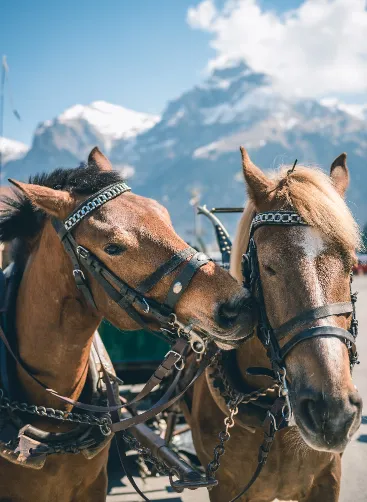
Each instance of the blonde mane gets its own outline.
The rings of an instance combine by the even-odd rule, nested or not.
[[[270,176],[274,183],[275,188],[272,192],[277,209],[293,207],[309,225],[318,229],[339,245],[346,252],[350,254],[361,248],[361,236],[359,228],[344,200],[334,188],[331,178],[317,168],[311,167],[297,166],[294,172],[287,176],[288,167],[284,167]],[[230,272],[237,280],[242,281],[241,263],[242,255],[247,249],[251,222],[256,210],[254,203],[249,199],[238,226],[232,250]]]

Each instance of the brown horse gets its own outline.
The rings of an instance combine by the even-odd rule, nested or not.
[[[254,234],[258,256],[259,268],[267,316],[272,327],[277,328],[301,312],[334,302],[350,302],[350,273],[360,241],[358,228],[343,199],[349,180],[345,153],[336,159],[331,167],[330,178],[317,169],[298,166],[293,172],[282,170],[270,178],[252,163],[246,151],[242,149],[244,174],[250,199],[240,223],[232,254],[231,273],[242,282],[241,259],[247,248],[251,221],[257,212],[294,209],[309,226],[262,226]],[[362,402],[352,381],[347,346],[337,338],[326,336],[302,341],[286,356],[285,363],[294,419],[292,426],[277,432],[267,463],[260,476],[247,493],[238,499],[244,502],[270,502],[274,500],[308,502],[338,502],[341,474],[341,454],[360,425]],[[259,447],[263,439],[262,424],[265,415],[261,406],[241,405],[217,474],[219,485],[210,492],[210,500],[214,502],[226,502],[238,495],[251,478],[257,466]],[[218,432],[223,430],[223,420],[228,413],[228,408],[211,370],[207,370],[206,378],[202,378],[195,386],[190,419],[193,431],[194,443],[201,461],[205,464],[213,457],[213,449],[218,443]],[[231,354],[231,360],[244,393],[269,387],[269,377],[249,375],[245,370],[250,367],[271,367],[266,352],[258,337],[253,337]],[[352,319],[349,314],[310,321],[305,327],[332,325],[347,329]],[[269,390],[259,403],[271,403],[277,397],[274,390]]]
[[[134,330],[140,327],[106,293],[92,276],[88,280],[97,309],[92,307],[83,298],[74,281],[72,263],[51,223],[50,216],[63,220],[87,197],[121,180],[119,174],[113,171],[109,160],[96,148],[90,154],[87,166],[69,170],[57,170],[50,174],[35,177],[30,184],[12,182],[21,190],[5,202],[7,206],[0,223],[1,241],[17,240],[15,262],[25,267],[17,295],[15,314],[16,344],[20,359],[29,371],[50,388],[77,400],[85,387],[93,334],[104,317],[120,329]],[[72,232],[76,242],[93,252],[117,277],[134,287],[187,245],[174,231],[167,211],[155,201],[128,192],[114,198],[88,215]],[[41,470],[28,468],[21,455],[12,464],[3,449],[0,453],[0,501],[5,502],[102,502],[106,499],[108,443],[89,460],[82,455],[62,454],[48,456]],[[245,292],[232,277],[213,262],[209,262],[198,270],[175,308],[176,317],[184,324],[193,321],[199,331],[212,334],[217,340],[238,339],[243,336],[243,325],[246,321],[240,313],[247,298]],[[71,407],[43,390],[18,366],[16,370],[16,399],[41,406],[70,411]],[[72,430],[76,426],[49,419],[44,419],[22,413],[22,420],[32,425],[54,433]],[[146,296],[162,303],[173,279],[186,263],[182,263],[174,272],[167,275]],[[140,314],[151,329],[157,329],[157,323],[141,307]]]

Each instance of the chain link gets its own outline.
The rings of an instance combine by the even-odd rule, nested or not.
[[[236,403],[237,407],[240,404],[248,404],[252,402],[256,401],[262,397],[267,397],[268,392],[278,390],[279,388],[279,384],[278,382],[274,384],[267,388],[262,388],[246,394],[241,393],[235,390],[230,383],[227,378],[224,368],[221,363],[220,359],[217,359],[215,365],[215,371],[217,372],[224,387],[224,392],[220,392],[224,398],[227,398],[226,403],[229,408],[231,404]],[[217,377],[213,376],[214,380]]]
[[[158,458],[153,455],[149,448],[143,447],[139,441],[135,438],[125,433],[122,433],[122,436],[127,445],[133,450],[135,450],[138,454],[140,456],[144,459],[144,461],[148,462],[154,466],[159,473],[165,475],[169,475],[170,470],[165,463],[160,461]]]
[[[220,458],[225,452],[225,444],[230,438],[230,434],[229,429],[235,425],[234,417],[238,412],[238,406],[234,404],[229,408],[230,414],[224,420],[225,429],[219,432],[219,444],[215,446],[214,451],[213,460],[208,463],[206,471],[207,476],[210,480],[215,478],[215,474],[218,470],[220,466]]]
[[[111,426],[112,423],[110,415],[104,414],[100,417],[90,414],[81,414],[73,412],[69,412],[52,408],[47,408],[43,406],[38,406],[30,404],[24,402],[12,401],[5,397],[2,389],[0,389],[0,410],[6,410],[11,412],[18,411],[42,417],[49,418],[66,422],[96,426],[100,428],[102,434],[106,436],[110,435],[112,431]]]

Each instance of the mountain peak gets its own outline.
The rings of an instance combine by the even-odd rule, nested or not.
[[[131,138],[155,125],[160,120],[159,116],[139,112],[117,105],[112,104],[105,101],[99,100],[86,105],[77,104],[66,110],[57,118],[58,123],[69,125],[73,122],[82,120],[87,122],[100,134],[105,137],[106,140],[110,142],[114,140]]]
[[[228,89],[234,84],[240,81],[246,81],[254,85],[261,86],[270,84],[270,79],[266,74],[256,72],[244,62],[234,62],[225,66],[214,68],[208,79],[206,81],[204,86],[211,88],[217,88]]]

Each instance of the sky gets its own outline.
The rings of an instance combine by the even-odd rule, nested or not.
[[[333,96],[348,102],[367,103],[367,46],[366,42],[367,14],[364,0],[108,0],[53,0],[0,0],[0,54],[7,55],[11,95],[22,120],[18,121],[11,112],[8,88],[5,103],[4,136],[30,144],[33,132],[40,122],[55,117],[74,104],[103,100],[140,111],[157,114],[161,113],[168,102],[201,81],[213,67],[226,65],[233,60],[244,59],[258,71],[269,73],[281,90],[316,97]]]

